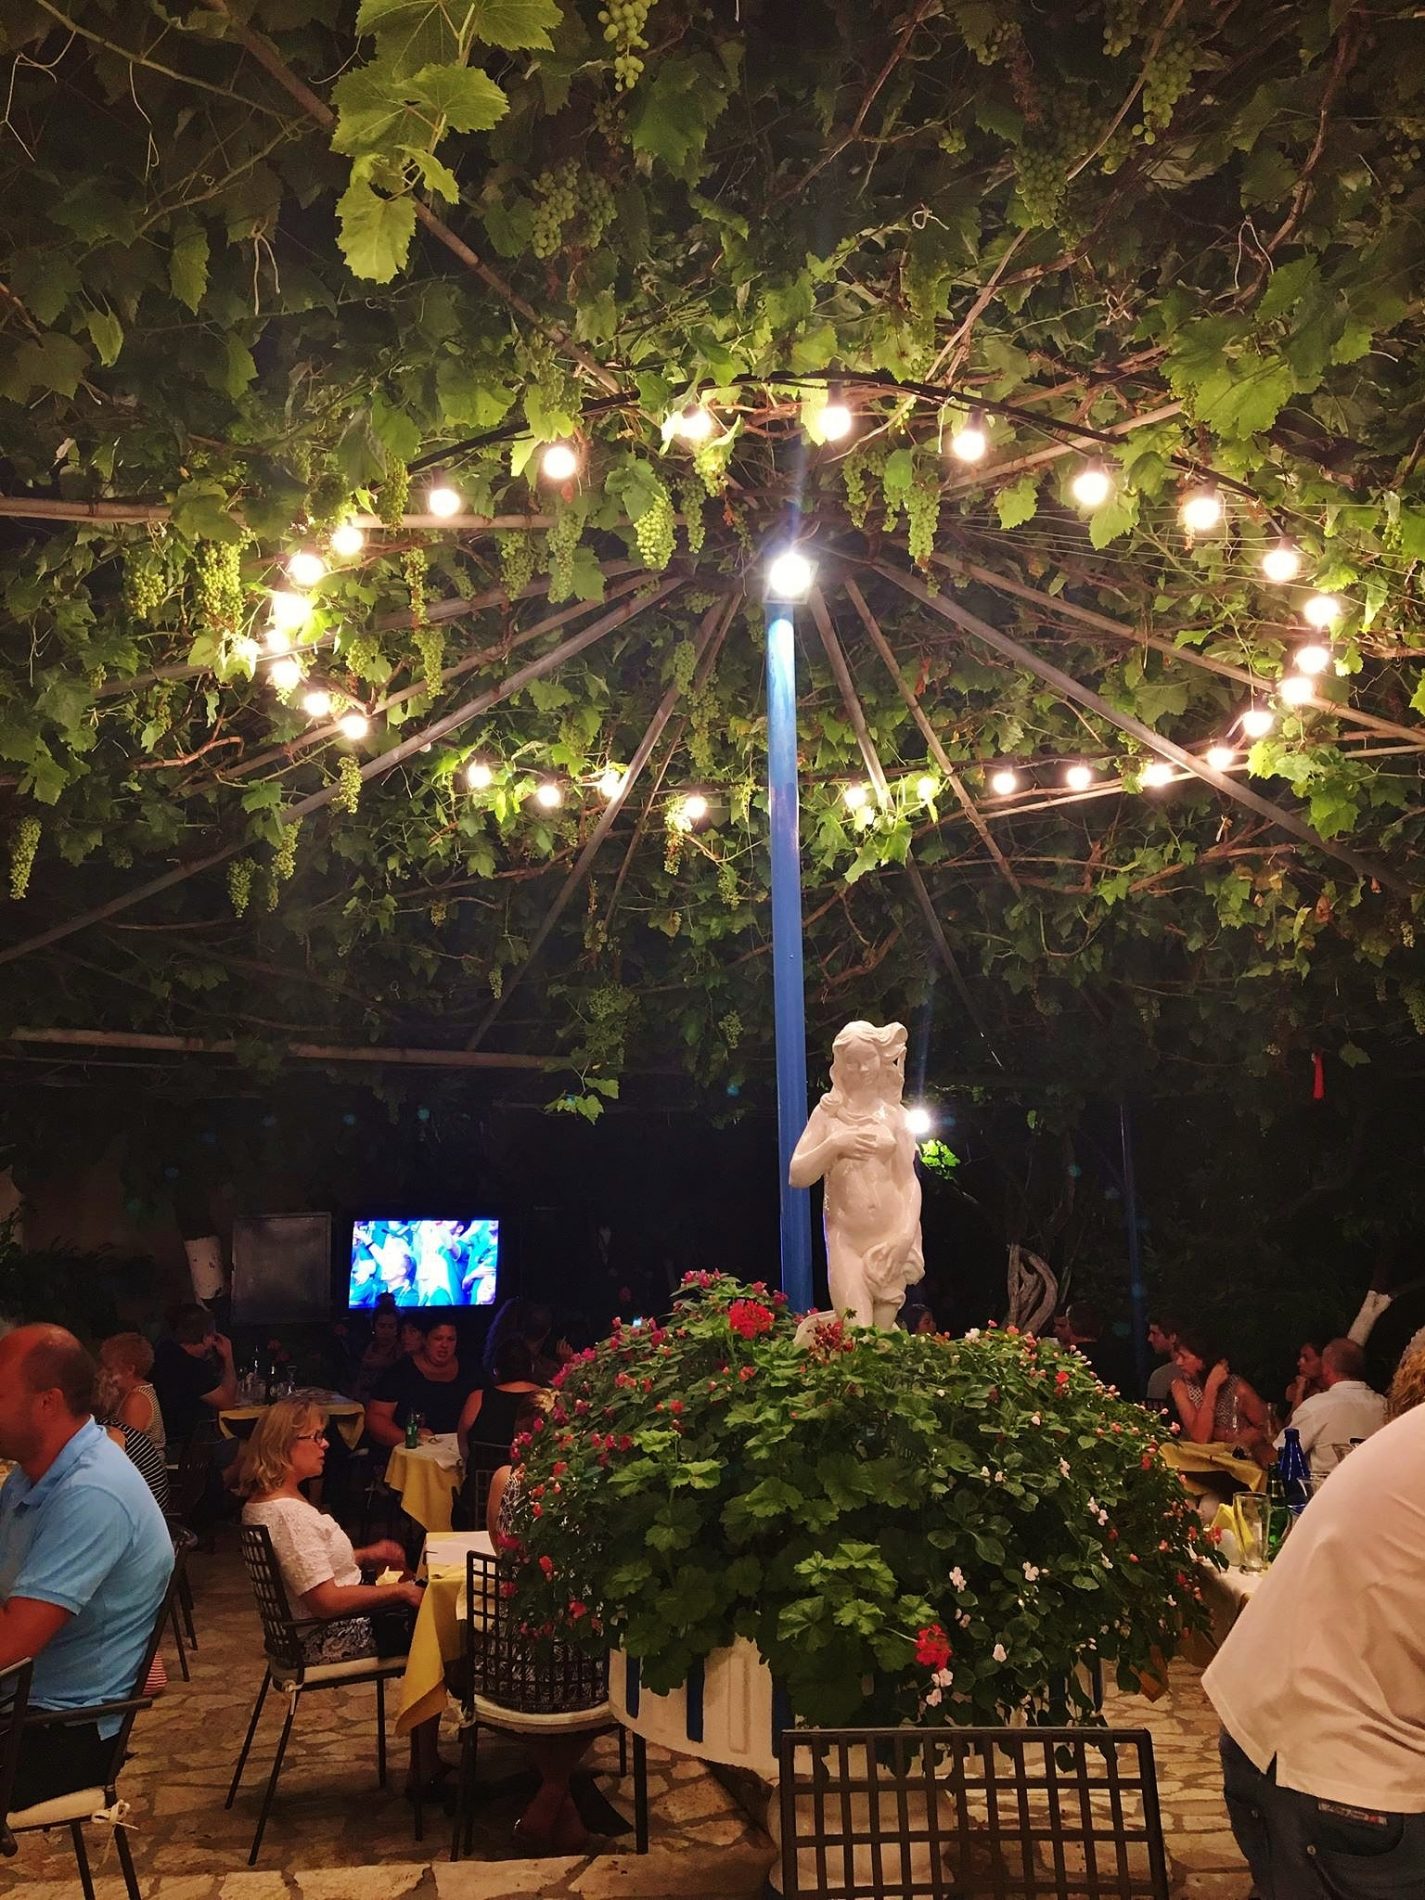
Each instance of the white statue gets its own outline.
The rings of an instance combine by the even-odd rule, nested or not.
[[[815,1108],[790,1161],[789,1184],[801,1189],[824,1177],[824,1218],[832,1309],[863,1326],[893,1327],[908,1286],[922,1279],[924,1271],[920,1229],[921,1189],[914,1165],[916,1146],[902,1101],[907,1031],[899,1022],[880,1028],[857,1020],[846,1025],[833,1041],[830,1090]]]

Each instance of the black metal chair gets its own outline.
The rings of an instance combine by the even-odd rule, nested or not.
[[[6,1822],[12,1796],[33,1669],[32,1661],[25,1659],[0,1672],[0,1767],[0,1854],[9,1859],[17,1853],[18,1845]]]
[[[1169,1883],[1150,1733],[1145,1730],[1027,1727],[970,1729],[787,1729],[780,1743],[780,1804],[783,1900],[981,1900],[1168,1900]]]
[[[591,1656],[558,1642],[537,1642],[525,1635],[511,1600],[508,1569],[494,1556],[469,1551],[461,1622],[463,1655],[455,1672],[461,1743],[450,1858],[454,1862],[472,1850],[479,1729],[483,1726],[528,1740],[582,1733],[593,1735],[617,1729],[620,1737],[620,1771],[627,1774],[625,1732],[613,1717],[607,1691],[607,1658]],[[645,1854],[648,1843],[646,1747],[641,1736],[633,1735],[633,1757],[636,1852]]]
[[[128,1806],[117,1797],[117,1781],[126,1759],[131,1732],[138,1712],[152,1705],[152,1697],[143,1694],[169,1616],[174,1592],[174,1580],[170,1579],[154,1621],[130,1696],[123,1700],[77,1710],[27,1712],[18,1736],[21,1753],[24,1734],[40,1728],[63,1728],[120,1718],[118,1728],[109,1743],[104,1781],[10,1812],[3,1818],[7,1837],[63,1826],[70,1829],[84,1900],[96,1900],[83,1831],[86,1823],[106,1823],[112,1827],[120,1866],[129,1900],[142,1900],[126,1834],[125,1819]]]
[[[300,1697],[306,1692],[374,1683],[376,1694],[378,1780],[381,1788],[386,1786],[385,1682],[404,1673],[405,1657],[367,1657],[329,1663],[309,1663],[304,1656],[304,1632],[323,1627],[323,1619],[296,1619],[292,1617],[270,1535],[265,1525],[241,1527],[242,1555],[253,1587],[263,1631],[266,1667],[224,1807],[232,1808],[270,1686],[288,1697],[288,1706],[248,1858],[249,1867],[256,1865]],[[421,1804],[416,1796],[416,1837],[422,1837]]]

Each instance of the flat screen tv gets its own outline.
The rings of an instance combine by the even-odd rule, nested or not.
[[[499,1258],[499,1222],[496,1218],[450,1219],[400,1219],[372,1218],[353,1222],[348,1302],[351,1309],[371,1308],[381,1293],[392,1293],[398,1307],[483,1307],[495,1304]]]

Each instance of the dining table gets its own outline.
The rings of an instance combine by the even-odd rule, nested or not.
[[[334,1423],[348,1449],[355,1451],[364,1431],[365,1408],[361,1401],[331,1391],[294,1391],[290,1396],[308,1401],[320,1408],[327,1423]],[[247,1439],[272,1402],[247,1402],[220,1409],[217,1418],[219,1432],[225,1438]]]
[[[1197,1493],[1214,1486],[1212,1481],[1230,1477],[1236,1488],[1244,1488],[1255,1493],[1262,1492],[1266,1487],[1267,1473],[1261,1464],[1232,1444],[1211,1442],[1196,1443],[1181,1437],[1168,1437],[1159,1444],[1159,1454],[1163,1462],[1179,1474],[1187,1488]]]
[[[400,1496],[402,1510],[427,1532],[450,1532],[452,1528],[452,1506],[464,1478],[454,1433],[410,1447],[401,1444],[391,1450],[385,1472],[385,1484]]]
[[[396,1731],[405,1736],[416,1725],[442,1713],[446,1702],[445,1669],[460,1657],[467,1554],[472,1551],[493,1557],[494,1546],[486,1531],[448,1532],[427,1535],[419,1572],[425,1586],[412,1635],[405,1673],[401,1682]]]

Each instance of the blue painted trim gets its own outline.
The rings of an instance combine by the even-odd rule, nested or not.
[[[778,1754],[783,1732],[794,1725],[794,1713],[785,1687],[774,1679],[771,1708],[771,1746],[774,1757]]]
[[[689,1669],[685,1685],[685,1730],[687,1738],[694,1742],[702,1742],[704,1738],[704,1715],[705,1671],[703,1661],[699,1659],[693,1662]]]
[[[625,1707],[630,1718],[636,1718],[639,1710],[640,1694],[640,1665],[638,1659],[625,1655]]]
[[[770,824],[774,1010],[777,1083],[781,1262],[781,1283],[793,1311],[808,1311],[813,1307],[810,1191],[791,1188],[787,1179],[791,1156],[806,1123],[808,1111],[798,793],[796,673],[794,609],[785,605],[767,606],[768,783]]]

